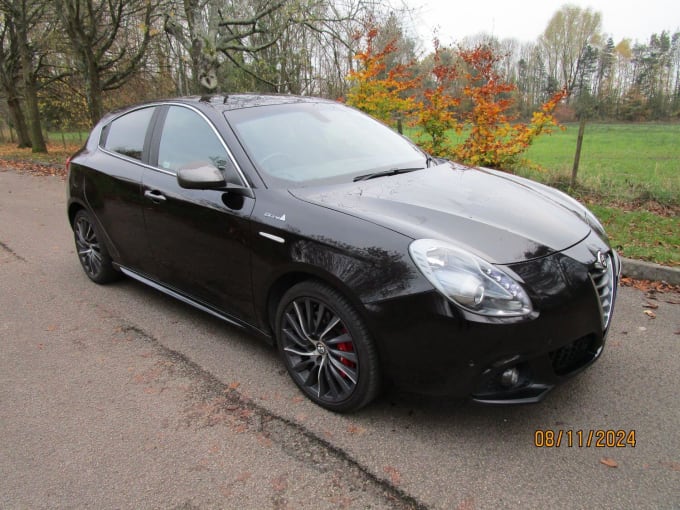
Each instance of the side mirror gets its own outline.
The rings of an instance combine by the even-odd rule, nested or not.
[[[186,189],[224,189],[227,185],[222,172],[212,165],[204,165],[192,168],[183,168],[178,170],[177,174],[177,178],[179,186]]]

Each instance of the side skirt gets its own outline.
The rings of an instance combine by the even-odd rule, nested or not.
[[[256,333],[271,344],[273,341],[269,335],[257,328],[221,312],[188,296],[161,284],[140,274],[129,268],[116,264],[116,266],[123,274],[176,299],[211,315],[223,321],[240,328],[246,330]]]

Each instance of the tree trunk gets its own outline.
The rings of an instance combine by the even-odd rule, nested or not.
[[[21,75],[24,88],[24,98],[26,105],[31,143],[33,153],[47,153],[46,144],[42,133],[35,78],[33,71],[33,58],[28,39],[27,26],[27,21],[24,19],[17,23],[18,48],[21,62]]]
[[[85,82],[86,96],[86,100],[88,107],[91,127],[94,127],[103,115],[103,102],[102,95],[103,95],[99,71],[97,64],[94,60],[94,55],[92,58],[88,58],[86,64]]]
[[[580,160],[580,158],[582,145],[586,123],[586,116],[584,115],[580,117],[579,129],[577,139],[576,149],[572,171],[570,186],[575,188]]]
[[[7,100],[9,115],[17,134],[17,146],[20,148],[26,148],[31,147],[31,141],[23,111],[21,109],[21,105],[19,99],[16,97],[9,97]]]
[[[42,132],[40,115],[36,90],[32,77],[25,76],[33,74],[29,70],[24,72],[24,79],[25,85],[24,90],[28,116],[32,151],[34,153],[47,153],[46,143]]]

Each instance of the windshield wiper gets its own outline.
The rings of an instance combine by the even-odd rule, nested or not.
[[[358,176],[353,179],[353,183],[354,182],[376,178],[376,177],[389,176],[401,174],[424,169],[423,167],[413,167],[411,168],[394,168],[387,170]]]

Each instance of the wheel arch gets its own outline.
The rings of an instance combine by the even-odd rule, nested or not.
[[[76,214],[81,210],[85,210],[86,208],[84,205],[77,201],[73,201],[73,202],[69,204],[67,212],[68,214],[69,224],[73,227],[74,222]]]
[[[273,345],[277,343],[275,327],[276,311],[280,300],[289,289],[298,284],[305,281],[315,281],[325,285],[337,292],[351,304],[362,320],[366,322],[365,311],[362,303],[353,294],[350,289],[339,280],[331,274],[324,274],[319,272],[301,268],[296,268],[286,272],[277,276],[269,286],[265,303],[263,308],[264,318],[263,322],[270,330]]]

